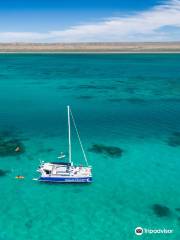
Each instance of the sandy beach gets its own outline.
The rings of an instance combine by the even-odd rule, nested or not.
[[[74,52],[95,53],[93,52],[100,53],[127,53],[164,53],[180,53],[180,42],[166,42],[162,43],[158,42],[149,42],[141,43],[143,42],[139,42],[137,43],[54,43],[50,44],[40,43],[0,43],[0,53],[14,53],[25,52],[29,53],[34,52],[50,53],[61,52],[70,53]]]

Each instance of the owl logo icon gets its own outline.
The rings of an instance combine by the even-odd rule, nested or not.
[[[142,235],[143,233],[143,228],[139,227],[136,227],[135,232],[136,235]]]

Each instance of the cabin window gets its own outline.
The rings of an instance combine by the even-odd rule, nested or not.
[[[50,174],[51,172],[52,171],[46,170],[44,170],[46,174]]]

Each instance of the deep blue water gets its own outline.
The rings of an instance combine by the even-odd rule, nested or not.
[[[144,235],[138,238],[149,239],[172,239],[176,240],[180,238],[180,180],[179,176],[180,160],[180,55],[176,54],[0,54],[0,169],[10,171],[0,177],[1,196],[0,201],[1,210],[0,223],[0,240],[29,239],[73,240],[80,239],[115,240],[119,239],[128,240],[137,239],[134,230],[138,225],[144,228],[165,228],[174,230],[173,235]],[[94,182],[89,185],[56,185],[42,184],[32,181],[32,177],[37,177],[36,170],[39,164],[39,160],[56,161],[57,155],[62,151],[67,152],[67,123],[66,108],[67,104],[71,105],[90,163],[93,167]],[[20,155],[10,156],[2,156],[3,142],[16,139],[25,146],[25,152]],[[94,144],[103,145],[107,147],[119,147],[123,154],[118,156],[106,153],[99,154],[90,150]],[[73,162],[82,163],[82,154],[73,133]],[[20,181],[15,179],[15,175],[24,175],[25,179]]]

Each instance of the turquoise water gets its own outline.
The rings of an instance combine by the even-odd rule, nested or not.
[[[8,172],[0,178],[1,197],[0,202],[1,209],[0,222],[0,240],[50,240],[74,240],[78,239],[89,240],[96,239],[101,240],[164,239],[180,240],[180,180],[179,176],[180,162],[180,55],[172,54],[98,54],[7,54],[0,54],[0,135],[2,140],[19,139],[25,148],[25,152],[20,155],[10,156],[0,156],[0,169]],[[32,181],[32,177],[38,177],[36,170],[39,164],[39,160],[56,161],[58,154],[62,151],[67,152],[67,122],[66,107],[67,103],[71,105],[90,163],[93,167],[94,183],[87,185],[45,184]],[[145,234],[139,237],[134,234],[134,230],[137,226],[154,229],[161,228],[174,229],[173,235],[153,235]],[[122,156],[113,156],[89,151],[93,144],[117,147],[123,150]],[[73,161],[79,164],[83,163],[81,151],[73,134]],[[25,180],[16,180],[15,175],[25,175]]]

